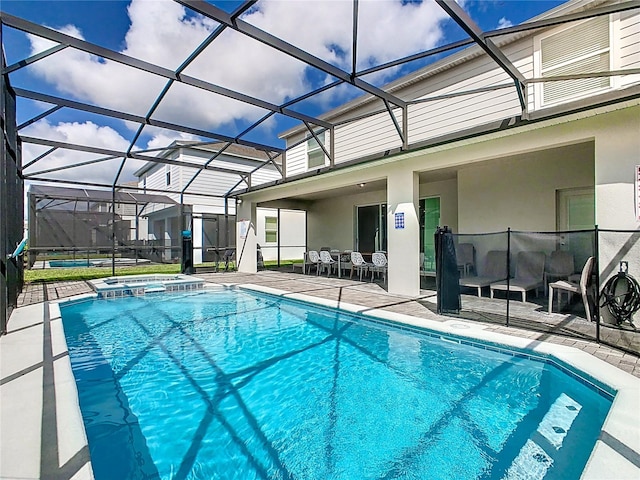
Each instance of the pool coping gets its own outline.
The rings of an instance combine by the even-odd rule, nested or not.
[[[338,309],[370,318],[431,331],[454,337],[464,337],[484,343],[504,345],[508,348],[531,351],[541,356],[554,358],[610,387],[617,392],[598,439],[581,477],[586,480],[613,478],[617,480],[637,479],[640,471],[640,422],[639,417],[640,379],[588,353],[576,348],[489,331],[483,325],[463,320],[448,319],[443,322],[420,318],[375,308],[316,297],[249,283],[241,284],[229,283],[224,285],[309,303],[327,308]],[[88,444],[62,324],[60,306],[98,298],[97,293],[89,293],[19,308],[13,311],[22,314],[20,334],[39,335],[42,343],[43,326],[48,323],[55,395],[53,408],[57,424],[52,428],[57,436],[55,467],[62,468],[74,463],[77,470],[70,478],[81,480],[94,478],[88,451]],[[28,415],[18,408],[16,417],[10,419],[9,429],[3,432],[8,438],[23,437],[8,453],[3,450],[0,465],[0,478],[36,478],[33,465],[44,465],[44,439],[40,438],[37,446],[31,445],[42,433],[23,432],[25,424],[40,428],[41,424],[31,418],[35,413]],[[22,381],[38,372],[34,370],[24,375],[20,370],[9,376]],[[220,284],[214,285],[206,283],[202,291],[220,288]],[[36,321],[35,307],[40,309],[44,322]],[[39,408],[37,415],[46,410],[46,406],[41,403],[33,408]],[[40,383],[40,388],[46,388],[46,378],[31,383]],[[6,417],[3,406],[3,431]],[[18,451],[26,445],[26,451]],[[46,472],[39,472],[44,477]]]

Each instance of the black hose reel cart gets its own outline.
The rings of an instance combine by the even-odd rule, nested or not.
[[[628,262],[621,262],[619,272],[607,280],[600,294],[599,301],[601,308],[606,307],[615,319],[618,326],[628,323],[635,329],[636,327],[632,320],[633,315],[640,309],[640,286],[637,280],[628,273]]]

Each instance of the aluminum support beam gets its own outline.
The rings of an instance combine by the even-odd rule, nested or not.
[[[42,113],[23,123],[18,126],[17,129],[18,131],[54,113],[64,107],[57,105]]]
[[[317,135],[313,130],[310,125],[306,122],[305,121],[305,125],[307,129],[323,151],[325,155],[329,158],[330,164],[332,167],[334,164],[334,160],[331,154],[326,148],[324,144],[324,141],[321,141]]]
[[[84,166],[100,163],[106,161],[107,161],[122,157],[117,157],[112,157],[101,158],[72,164],[63,165],[53,168],[39,171],[31,173],[27,175],[28,177],[33,176],[41,175],[43,174],[57,172],[74,168]]]
[[[596,72],[584,73],[580,74],[560,75],[527,79],[525,83],[542,83],[554,81],[563,81],[580,79],[591,78],[611,77],[616,76],[633,75],[640,74],[640,68],[630,68],[630,69]]]
[[[230,147],[231,143],[228,142],[205,162],[202,167],[197,170],[189,181],[185,185],[181,192],[181,197],[197,177],[206,167],[210,165],[210,163],[221,155],[226,149]]]
[[[402,142],[404,149],[407,145],[407,139],[405,134],[401,126],[399,125],[391,107],[389,103],[385,101],[385,106],[396,129]],[[407,106],[402,109],[403,113],[403,125],[404,123],[404,117],[406,117],[405,112],[406,114]]]
[[[69,46],[64,44],[59,44],[25,59],[15,63],[3,69],[2,74],[8,74],[27,66],[51,55],[63,50]]]
[[[123,157],[155,163],[159,163],[179,166],[187,168],[199,169],[202,166],[200,165],[182,161],[158,157],[151,157],[135,153],[129,153],[113,150],[73,144],[31,137],[22,137],[23,142],[26,143],[49,146],[71,150],[117,157]],[[206,170],[236,175],[242,175],[246,172],[241,172],[236,170],[219,167],[206,166]],[[64,167],[60,167],[53,171],[59,170]]]
[[[281,151],[281,148],[256,143],[242,140],[238,141],[234,138],[202,130],[162,121],[147,119],[143,116],[125,113],[119,111],[86,104],[79,102],[19,88],[15,88],[16,95],[20,97],[44,102],[96,114],[140,124],[159,127],[225,142],[229,142],[236,143],[254,148],[263,151]]]
[[[640,8],[640,0],[634,0],[625,2],[618,3],[598,8],[591,9],[576,13],[529,22],[514,26],[484,32],[483,36],[485,39],[493,37],[518,33],[541,28],[546,28],[580,20],[592,18],[599,16],[622,12]]]
[[[301,121],[306,121],[327,127],[323,121],[291,110],[281,108],[277,105],[195,78],[177,73],[169,69],[141,60],[111,50],[42,26],[2,12],[2,23],[13,28],[45,38],[54,42],[70,46],[79,50],[89,53],[153,74],[223,96],[264,109],[284,114]],[[232,18],[226,13],[227,18]]]
[[[357,67],[357,50],[358,28],[358,7],[359,5],[358,0],[353,0],[352,28],[352,66],[351,77],[354,78],[356,77]]]
[[[524,118],[527,114],[527,105],[525,89],[525,78],[497,46],[491,40],[484,37],[484,32],[480,29],[466,12],[453,0],[435,0],[460,27],[497,63],[513,80],[516,88],[522,111]]]
[[[381,99],[385,99],[397,106],[404,107],[406,102],[388,93],[383,90],[357,78],[353,78],[350,74],[325,61],[266,32],[250,24],[239,19],[233,18],[225,11],[213,5],[201,0],[174,0],[198,13],[199,13],[231,28],[245,35],[301,61],[326,73],[353,85],[370,94]],[[320,124],[310,120],[310,122],[329,128],[329,126]]]
[[[22,166],[22,170],[26,169],[27,168],[36,163],[50,154],[57,150],[57,147],[53,147],[43,153],[35,158],[33,160]]]
[[[425,51],[382,64],[357,72],[357,76],[363,76],[393,67],[403,65],[410,62],[456,49],[471,45],[475,43],[472,39],[465,39]]]

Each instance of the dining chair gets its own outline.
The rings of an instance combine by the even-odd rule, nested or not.
[[[372,255],[372,261],[373,265],[371,268],[372,275],[371,276],[371,281],[373,281],[374,275],[377,273],[383,273],[383,281],[386,282],[387,267],[388,263],[385,253],[381,252],[374,252]]]
[[[354,268],[359,274],[360,281],[362,281],[362,274],[368,272],[369,268],[373,266],[373,264],[365,261],[361,253],[356,251],[352,251],[350,255],[351,262],[350,277],[351,278],[353,274]]]
[[[592,273],[595,258],[593,256],[588,258],[583,267],[579,282],[575,282],[562,280],[551,283],[548,284],[549,290],[548,309],[548,313],[552,313],[554,291],[557,291],[558,297],[558,309],[560,309],[561,298],[561,294],[563,291],[567,293],[568,301],[573,293],[579,293],[582,297],[587,320],[592,320],[592,314],[589,303],[588,294],[588,288]]]
[[[455,246],[457,263],[458,268],[461,272],[461,277],[465,277],[469,276],[472,270],[475,270],[475,249],[473,243],[460,243]]]
[[[337,262],[331,256],[331,252],[324,250],[320,250],[320,262],[317,274],[319,274],[322,268],[322,271],[327,270],[327,276],[329,276],[333,269],[337,268]]]
[[[320,268],[320,257],[318,251],[312,250],[307,251],[307,255],[309,263],[309,274],[311,271],[311,269],[314,265],[316,268],[316,272],[318,275]]]
[[[570,276],[574,273],[575,268],[574,263],[574,257],[571,252],[560,250],[556,250],[550,253],[544,273],[544,282],[545,294],[547,294],[549,283],[560,280],[568,280]]]

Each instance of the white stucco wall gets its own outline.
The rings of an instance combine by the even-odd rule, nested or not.
[[[493,160],[461,169],[458,173],[458,183],[459,233],[479,233],[503,231],[510,227],[515,230],[536,231],[556,231],[556,192],[560,189],[594,186],[594,152],[593,141],[578,145],[572,145]]]
[[[318,250],[322,247],[328,247],[343,250],[355,248],[355,216],[355,207],[386,203],[386,194],[384,190],[365,192],[366,193],[343,196],[333,196],[324,200],[315,202],[311,206],[308,212],[308,248]]]
[[[236,256],[236,260],[238,264],[238,271],[248,273],[255,273],[257,270],[257,249],[256,226],[257,221],[256,204],[253,202],[245,200],[238,207],[237,211],[236,234],[236,243],[237,247]],[[248,222],[249,227],[243,231],[242,222]]]

